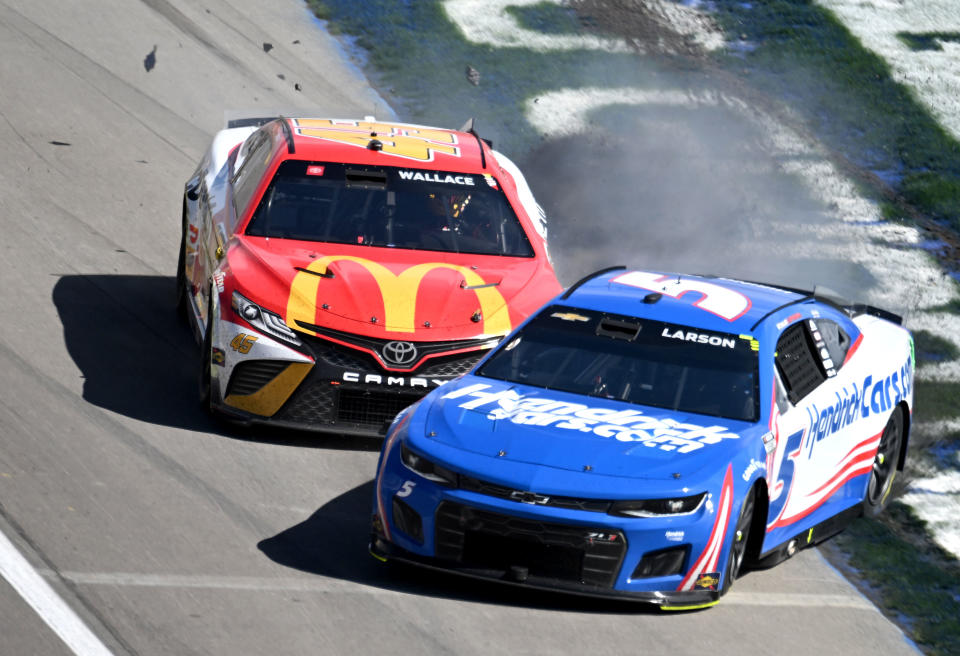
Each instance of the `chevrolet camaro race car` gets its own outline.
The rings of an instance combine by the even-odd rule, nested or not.
[[[617,268],[589,276],[556,298],[511,334],[470,373],[434,392],[396,417],[384,442],[376,474],[371,553],[381,560],[396,560],[514,584],[647,601],[666,609],[692,609],[715,604],[746,565],[769,566],[838,532],[852,517],[877,514],[885,506],[896,472],[903,468],[913,401],[914,343],[896,315],[868,306],[847,304],[834,295],[711,277],[668,275]]]
[[[460,131],[378,122],[371,117],[361,121],[317,119],[245,119],[232,122],[217,135],[185,188],[177,281],[178,301],[201,344],[201,395],[214,411],[241,422],[262,422],[339,433],[381,436],[399,410],[471,367],[508,332],[561,289],[547,255],[545,219],[517,166],[478,136],[471,121]]]

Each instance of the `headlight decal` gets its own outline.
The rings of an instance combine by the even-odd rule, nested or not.
[[[254,303],[234,290],[231,301],[231,306],[234,312],[252,326],[265,333],[280,340],[297,345],[301,344],[300,340],[292,329],[288,327],[280,316]]]
[[[680,591],[692,590],[695,582],[702,573],[717,572],[718,563],[729,522],[733,498],[733,484],[732,463],[727,466],[714,524],[706,546],[677,588]]]
[[[408,469],[429,480],[442,485],[456,487],[458,486],[458,478],[456,473],[443,467],[416,453],[401,442],[401,460]]]
[[[658,517],[686,515],[696,512],[702,505],[707,493],[701,493],[685,497],[614,502],[611,507],[609,513],[618,516],[641,517]]]

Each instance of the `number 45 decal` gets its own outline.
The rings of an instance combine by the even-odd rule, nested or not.
[[[247,354],[258,339],[258,337],[241,333],[235,336],[229,345],[236,351],[243,354]]]

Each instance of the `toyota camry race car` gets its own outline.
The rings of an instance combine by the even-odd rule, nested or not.
[[[435,391],[397,416],[384,443],[376,475],[371,553],[382,561],[392,559],[515,584],[640,599],[670,610],[711,606],[728,590],[745,563],[767,567],[834,534],[856,515],[878,513],[887,501],[896,472],[903,468],[913,401],[913,341],[896,316],[872,307],[847,304],[832,295],[711,277],[668,275],[615,268],[580,281],[525,322],[467,375]]]
[[[477,359],[560,289],[547,255],[545,219],[517,166],[478,136],[471,121],[460,131],[378,122],[370,117],[362,121],[315,119],[246,119],[232,122],[217,135],[185,188],[177,285],[180,303],[201,343],[201,394],[213,410],[239,422],[265,422],[330,432],[381,435],[398,411],[436,387],[472,368]]]

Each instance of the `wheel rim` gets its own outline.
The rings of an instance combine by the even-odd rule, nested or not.
[[[901,430],[899,415],[899,410],[891,416],[884,429],[872,467],[867,494],[867,499],[870,504],[876,506],[881,505],[891,485],[898,461]]]

